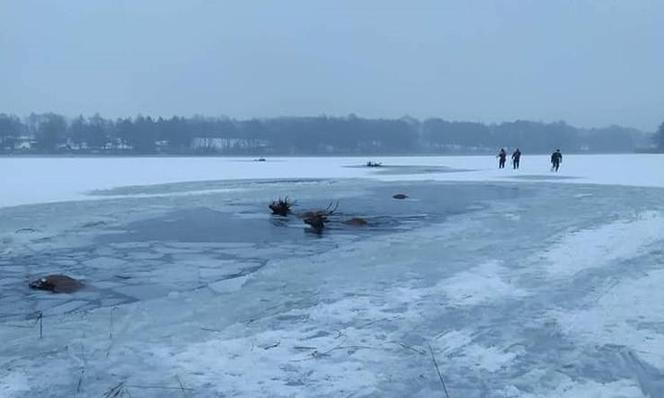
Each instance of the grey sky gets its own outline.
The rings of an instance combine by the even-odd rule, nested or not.
[[[351,113],[369,117],[434,116],[458,120],[498,121],[520,119],[551,121],[562,120],[581,126],[620,124],[653,131],[664,119],[664,0],[584,1],[566,0],[398,1],[374,0],[297,1],[103,0],[0,0],[0,112],[19,113],[53,111],[70,115],[99,113],[111,117],[142,114],[169,116],[199,114],[241,117],[289,115],[344,115]]]

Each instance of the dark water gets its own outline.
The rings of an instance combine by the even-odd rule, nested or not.
[[[568,180],[572,180],[580,178],[578,177],[569,176],[547,175],[523,175],[519,176],[510,176],[509,178],[520,180],[541,181],[547,181]]]
[[[414,228],[443,221],[450,216],[483,209],[492,201],[513,200],[534,194],[532,189],[516,186],[485,184],[417,184],[413,183],[371,187],[366,195],[346,197],[333,201],[317,199],[298,205],[291,216],[286,217],[272,216],[266,205],[259,205],[250,202],[242,204],[243,210],[238,213],[225,212],[203,207],[179,208],[159,217],[131,223],[112,233],[99,236],[99,243],[155,241],[235,243],[302,242],[311,238],[300,216],[304,211],[317,209],[336,208],[326,228],[326,232],[362,234],[370,231],[375,233]],[[368,222],[368,226],[351,226],[343,222],[356,217],[363,218]],[[409,197],[404,200],[392,199],[393,194],[404,193]]]
[[[403,165],[385,165],[385,164],[378,167],[372,167],[371,169],[375,174],[382,175],[420,175],[425,174],[448,173],[454,173],[471,171],[473,170],[460,169],[444,166],[433,166]],[[345,166],[349,168],[366,168],[368,166],[360,165],[358,166]]]

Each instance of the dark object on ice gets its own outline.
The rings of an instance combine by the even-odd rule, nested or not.
[[[396,199],[402,200],[407,198],[409,197],[405,194],[400,193],[398,194],[393,195],[393,198]]]
[[[262,158],[255,159],[255,161],[260,162],[265,162],[266,160],[265,158],[261,157]]]
[[[284,199],[279,198],[277,201],[273,201],[269,206],[269,207],[274,215],[285,216],[291,213],[291,207],[294,206],[295,202],[291,202],[287,197]]]
[[[378,162],[374,162],[370,161],[366,163],[366,167],[381,167],[382,165],[382,163]]]
[[[333,208],[333,204],[331,201],[327,208],[323,210],[318,210],[305,212],[302,216],[304,223],[310,226],[313,231],[320,234],[325,227],[325,223],[328,221],[328,217],[334,213],[338,207],[338,201]]]
[[[551,158],[552,167],[551,170],[552,171],[558,172],[560,165],[562,162],[562,155],[560,151],[560,149],[556,149],[556,151],[552,153]]]
[[[357,217],[347,220],[343,223],[347,225],[358,226],[366,226],[368,225],[368,221],[365,219]]]
[[[81,282],[65,275],[57,275],[49,275],[43,278],[41,278],[30,283],[29,286],[32,289],[50,291],[56,293],[72,293],[80,289],[84,286]]]
[[[520,162],[521,152],[518,148],[513,152],[512,157],[513,169],[519,169],[520,166]]]
[[[20,228],[15,231],[15,233],[33,233],[37,232],[37,230],[33,228]]]
[[[89,222],[82,225],[83,228],[89,228],[93,227],[102,226],[106,224],[106,222],[102,221],[91,221],[93,222]]]

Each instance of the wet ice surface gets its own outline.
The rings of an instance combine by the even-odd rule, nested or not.
[[[509,178],[521,180],[542,181],[552,181],[571,180],[578,179],[578,177],[570,176],[546,175],[520,175],[518,176],[510,176]]]
[[[0,350],[0,395],[11,397],[101,396],[115,388],[139,397],[202,396],[421,397],[442,396],[442,387],[430,355],[434,354],[451,397],[652,397],[664,395],[664,206],[662,189],[630,187],[531,183],[527,181],[507,183],[383,182],[364,180],[295,180],[287,181],[204,182],[124,188],[97,194],[102,200],[0,208],[0,272],[0,339],[5,342]],[[281,218],[268,215],[268,201],[288,195],[299,201],[295,213],[339,201],[339,210],[322,236],[308,232],[298,217]],[[85,280],[87,288],[69,296],[27,290],[26,281],[48,273],[64,273]],[[370,225],[355,228],[341,222],[353,217],[365,217]],[[395,193],[407,193],[410,199],[401,201],[390,198]]]
[[[369,167],[365,165],[355,166],[345,166],[349,168],[359,168],[368,169],[372,171],[374,175],[405,175],[409,176],[416,175],[422,175],[444,173],[455,173],[472,171],[473,170],[459,169],[443,166],[421,165],[398,165],[382,164],[378,166]]]

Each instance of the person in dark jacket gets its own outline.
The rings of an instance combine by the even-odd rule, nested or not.
[[[504,148],[503,149],[502,147],[497,156],[499,160],[499,168],[501,169],[505,167],[506,160],[507,154]]]
[[[556,151],[552,153],[551,158],[552,167],[551,170],[557,172],[558,172],[560,165],[562,162],[562,155],[560,151],[560,149],[556,149]]]
[[[517,148],[513,153],[512,155],[513,169],[519,169],[520,165],[520,161],[521,153],[519,149]]]

